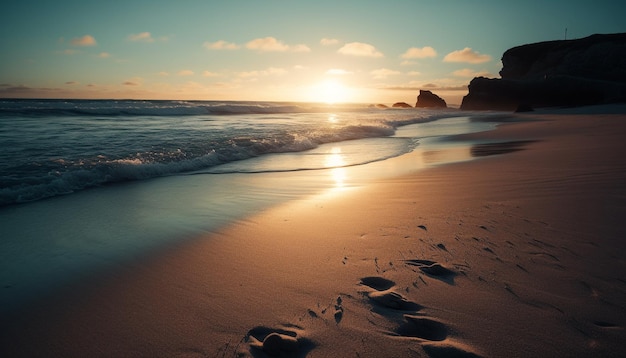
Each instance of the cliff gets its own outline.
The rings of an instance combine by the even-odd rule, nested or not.
[[[470,82],[468,95],[464,97],[461,108],[470,110],[479,109],[512,110],[521,105],[536,107],[563,106],[576,106],[618,102],[626,102],[626,33],[620,34],[594,35],[580,39],[542,42],[515,47],[508,50],[502,56],[503,67],[500,73],[501,79],[475,78]]]

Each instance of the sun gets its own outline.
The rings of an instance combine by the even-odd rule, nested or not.
[[[317,102],[321,102],[330,104],[346,102],[351,98],[350,90],[340,82],[336,80],[329,79],[319,83],[312,88],[312,96],[313,101]]]

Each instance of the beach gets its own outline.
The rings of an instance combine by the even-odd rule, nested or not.
[[[626,262],[624,258],[626,205],[626,113],[623,105],[548,111],[516,115],[517,122],[500,124],[495,130],[454,136],[453,141],[482,141],[471,149],[479,159],[431,167],[350,187],[332,186],[323,192],[282,202],[210,231],[174,245],[159,246],[149,255],[108,268],[96,277],[72,282],[3,320],[0,351],[7,357],[55,356],[60,357],[429,357],[623,357],[626,353]],[[402,156],[384,161],[385,165],[402,165]],[[439,153],[435,151],[421,153],[423,161]]]

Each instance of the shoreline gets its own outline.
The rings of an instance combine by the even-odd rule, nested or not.
[[[48,294],[59,286],[71,285],[73,281],[98,277],[104,272],[122,267],[128,263],[167,249],[173,245],[245,218],[255,213],[291,200],[355,189],[371,182],[420,170],[440,162],[470,160],[472,156],[469,142],[450,141],[441,134],[455,133],[492,128],[494,123],[469,123],[468,117],[456,116],[399,127],[395,137],[379,137],[324,144],[313,150],[293,153],[278,153],[230,164],[230,166],[272,168],[278,164],[310,162],[335,165],[348,164],[363,150],[378,150],[399,141],[405,143],[412,138],[428,134],[412,152],[363,165],[346,165],[330,169],[243,173],[180,175],[119,184],[86,190],[70,195],[0,209],[0,236],[5,238],[1,243],[3,267],[0,274],[0,285],[5,288],[5,295],[0,296],[0,315],[19,309],[27,301],[37,301],[39,296]]]
[[[265,356],[255,346],[273,331],[297,339],[295,352],[284,347],[282,356],[435,356],[462,354],[480,356],[622,356],[626,351],[626,285],[622,220],[626,214],[625,159],[626,114],[615,115],[525,113],[521,117],[541,120],[504,124],[491,131],[455,136],[459,139],[504,142],[534,140],[519,150],[498,156],[440,166],[397,177],[380,179],[365,186],[289,201],[112,272],[103,281],[83,283],[75,290],[49,298],[45,307],[37,307],[10,321],[11,332],[3,332],[0,349],[12,356],[48,355],[69,356]]]

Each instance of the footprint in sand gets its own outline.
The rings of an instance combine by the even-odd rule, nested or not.
[[[365,277],[361,279],[360,284],[367,286],[375,290],[366,294],[372,303],[379,307],[403,311],[416,311],[422,308],[420,305],[408,300],[400,294],[390,289],[395,286],[395,282],[381,277]]]
[[[387,290],[391,288],[395,285],[395,282],[381,277],[373,276],[368,277],[361,278],[361,284],[369,287],[374,289],[378,291],[382,291]]]
[[[384,291],[378,291],[372,292],[368,294],[369,299],[375,304],[379,306],[396,310],[403,311],[418,311],[423,307],[418,304],[408,300],[400,294],[390,290]]]
[[[406,314],[398,315],[394,312],[408,311],[416,312],[424,308],[418,304],[410,301],[391,289],[395,286],[395,282],[381,277],[372,276],[362,278],[360,284],[371,288],[375,290],[366,294],[376,310],[389,320],[397,323],[397,328],[386,333],[394,337],[419,339],[422,347],[428,356],[434,358],[480,358],[480,356],[467,349],[463,344],[452,341],[448,338],[449,327],[440,320],[421,315]],[[444,280],[453,278],[457,273],[433,261],[425,260],[406,260],[406,264],[419,267],[424,273]]]
[[[259,326],[250,330],[246,336],[245,340],[251,348],[250,352],[255,357],[263,357],[263,352],[265,356],[276,357],[281,356],[296,357],[303,357],[316,346],[313,342],[303,337],[298,337],[297,331],[286,329],[274,329],[267,327]]]
[[[340,323],[343,317],[343,314],[344,310],[342,304],[342,300],[341,296],[339,296],[336,301],[336,304],[334,305],[335,311],[334,315],[335,321],[338,325]]]
[[[473,352],[467,347],[461,343],[455,342],[448,339],[448,329],[447,325],[440,321],[435,319],[421,316],[404,315],[405,322],[398,327],[393,335],[404,337],[418,338],[425,341],[421,345],[425,352],[432,358],[480,358],[481,356]]]
[[[445,324],[437,320],[420,316],[404,315],[405,322],[398,327],[395,332],[398,336],[419,338],[430,341],[443,341],[448,336],[448,330]]]
[[[427,354],[432,358],[481,358],[481,356],[464,347],[460,344],[457,344],[445,342],[428,342],[430,343],[423,344],[422,347]]]
[[[422,272],[429,276],[440,280],[452,285],[454,284],[454,278],[458,273],[441,265],[441,264],[434,261],[417,259],[413,259],[411,260],[404,260],[405,264],[411,266],[415,266],[419,268]]]

